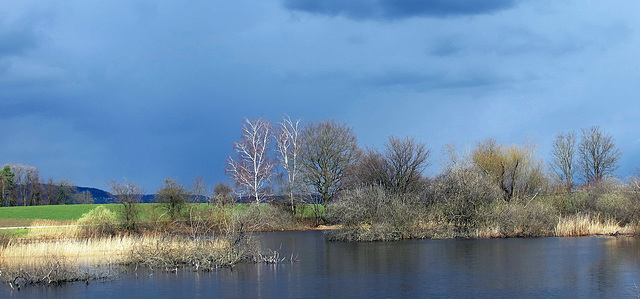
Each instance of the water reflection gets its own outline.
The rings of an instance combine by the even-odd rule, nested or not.
[[[116,281],[100,284],[67,286],[45,291],[48,296],[71,298],[89,297],[100,298],[139,296],[161,298],[190,297],[261,298],[290,297],[525,297],[637,297],[640,293],[635,287],[640,281],[640,240],[633,238],[560,238],[469,240],[423,240],[382,243],[342,243],[325,241],[321,232],[284,232],[262,234],[262,247],[280,251],[282,256],[297,255],[298,262],[274,265],[258,264],[247,264],[211,273],[181,271],[177,273],[145,272],[130,274]],[[42,295],[42,290],[19,294],[21,298]]]

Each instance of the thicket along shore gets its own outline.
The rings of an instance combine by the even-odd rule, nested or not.
[[[277,256],[258,252],[252,232],[309,229],[325,225],[338,225],[325,233],[328,240],[353,242],[414,239],[536,237],[554,236],[636,235],[640,216],[640,179],[633,177],[624,182],[613,175],[621,155],[612,137],[596,127],[582,128],[580,136],[573,132],[558,134],[554,140],[551,161],[545,164],[535,156],[535,145],[502,145],[492,138],[482,141],[464,155],[458,154],[453,146],[446,147],[441,173],[430,177],[423,174],[431,159],[431,148],[411,137],[389,137],[383,151],[358,148],[356,134],[344,123],[325,121],[300,126],[300,122],[286,117],[276,127],[264,119],[245,120],[240,141],[233,144],[235,155],[228,157],[227,171],[235,187],[219,182],[210,193],[206,183],[198,177],[189,189],[171,177],[152,195],[154,203],[142,203],[145,193],[143,188],[130,181],[109,183],[110,193],[103,192],[117,205],[45,205],[50,204],[93,202],[87,191],[76,193],[67,185],[38,182],[35,168],[8,164],[0,174],[0,225],[37,227],[2,231],[1,277],[13,287],[36,283],[55,283],[99,278],[101,273],[82,271],[80,265],[112,266],[127,265],[172,271],[185,267],[208,271],[245,261],[274,263],[281,259]],[[39,262],[31,268],[23,267],[24,258]]]

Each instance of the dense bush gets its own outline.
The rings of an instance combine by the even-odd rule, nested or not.
[[[396,240],[414,238],[423,238],[428,231],[424,229],[426,216],[426,210],[416,194],[394,194],[379,186],[357,188],[346,191],[337,199],[327,206],[327,215],[330,220],[343,225],[343,230],[328,232],[329,238],[334,240],[359,241]]]
[[[219,183],[215,185],[213,192],[214,192],[213,197],[216,203],[225,204],[229,204],[233,202],[234,202],[233,190],[232,187],[226,184],[222,183]]]
[[[454,225],[461,232],[468,231],[478,226],[483,220],[483,210],[492,203],[503,199],[502,191],[488,178],[474,168],[454,168],[449,170],[443,175],[437,178],[433,184],[431,198],[433,203],[432,207],[441,213],[445,221]]]
[[[631,200],[626,196],[622,194],[618,193],[610,193],[598,197],[595,201],[595,205],[596,211],[600,213],[606,217],[608,217],[622,224],[625,224],[631,221],[633,217],[637,215],[637,206],[633,205]]]
[[[118,219],[115,213],[100,205],[83,215],[76,223],[81,226],[82,234],[88,237],[99,236],[115,235],[118,225]]]
[[[554,230],[559,218],[558,213],[548,204],[538,201],[533,201],[529,202],[518,202],[502,203],[496,204],[487,217],[488,221],[485,225],[491,228],[496,229],[499,237],[527,237],[550,236],[554,234]]]
[[[603,221],[612,220],[623,225],[637,220],[640,213],[640,197],[638,193],[638,188],[633,184],[626,185],[614,178],[606,178],[597,182],[593,182],[584,186],[575,192],[569,195],[562,196],[562,202],[556,201],[563,215],[571,215],[579,213],[590,215],[598,218]]]
[[[183,209],[188,201],[191,195],[177,180],[173,179],[165,179],[163,187],[158,190],[157,193],[156,198],[159,203],[163,203],[168,213],[172,220],[180,220]]]
[[[235,219],[234,220],[245,229],[251,231],[261,231],[284,230],[296,228],[296,223],[293,215],[289,211],[282,209],[270,204],[251,204],[245,209],[234,214]]]

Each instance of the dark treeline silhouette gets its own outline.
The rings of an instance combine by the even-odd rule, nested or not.
[[[0,173],[0,206],[15,206],[48,205],[83,203],[93,203],[94,199],[91,191],[87,189],[80,191],[66,180],[55,181],[52,179],[45,180],[40,177],[39,172],[35,167],[31,166],[14,164],[5,165]]]

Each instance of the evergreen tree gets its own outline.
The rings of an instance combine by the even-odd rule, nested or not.
[[[10,166],[6,165],[0,174],[0,206],[5,206],[7,203],[12,201],[12,197],[14,186],[14,180],[15,174],[11,170]]]

